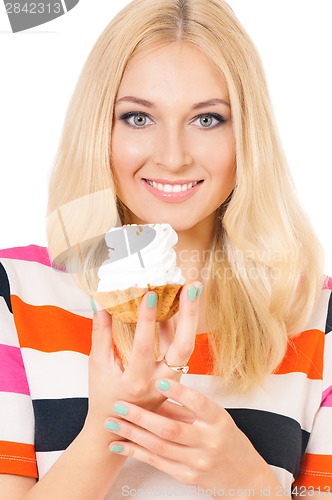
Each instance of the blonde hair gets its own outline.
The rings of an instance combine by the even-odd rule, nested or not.
[[[104,258],[100,236],[116,224],[118,215],[114,181],[112,176],[110,143],[114,103],[119,86],[127,65],[133,55],[147,48],[179,41],[194,45],[204,52],[224,77],[228,87],[236,146],[236,182],[231,196],[219,210],[209,266],[206,294],[208,334],[214,359],[213,374],[222,375],[226,385],[244,390],[257,385],[278,366],[284,356],[289,338],[305,326],[316,302],[322,285],[322,250],[308,220],[298,202],[275,127],[265,78],[257,51],[231,9],[223,0],[134,0],[113,19],[101,35],[87,59],[68,109],[55,167],[50,184],[48,238],[50,255],[56,263],[68,269],[79,261],[87,281],[86,287],[95,287],[95,270]],[[128,357],[133,330],[115,324],[117,348],[124,358]],[[121,223],[128,222],[122,210]]]

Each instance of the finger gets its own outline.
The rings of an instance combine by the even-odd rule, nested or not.
[[[144,463],[146,463],[167,474],[173,477],[180,482],[186,484],[192,484],[194,476],[193,469],[179,461],[165,458],[155,454],[149,450],[131,442],[115,441],[111,443],[109,448],[111,452],[125,456],[132,457]],[[188,486],[188,496],[192,491],[192,487]]]
[[[104,310],[100,310],[102,311],[95,312],[93,316],[92,335],[92,343],[91,348],[90,355],[96,356],[100,356],[109,355],[111,352],[113,355],[112,337],[112,317]]]
[[[159,359],[163,359],[163,358],[169,347],[172,342],[173,342],[175,333],[174,321],[174,317],[169,320],[159,322],[159,348],[161,355]]]
[[[165,355],[167,361],[170,365],[177,366],[186,365],[195,347],[195,339],[198,321],[198,297],[196,297],[198,288],[202,286],[200,282],[196,281],[191,284],[184,286],[181,292],[180,299],[180,303],[178,321],[173,342],[172,342]]]
[[[176,323],[173,316],[171,319],[159,323],[159,345],[160,355],[158,360],[163,360],[170,346],[174,340],[176,327]],[[166,373],[170,373],[168,369]]]
[[[196,420],[196,416],[193,412],[181,405],[172,402],[167,400],[160,407],[156,412],[158,414],[173,420],[186,423],[191,424]]]
[[[126,421],[113,418],[107,420],[105,423],[105,428],[110,431],[114,435],[118,435],[119,437],[139,445],[150,451],[154,454],[159,455],[165,458],[173,459],[175,455],[178,461],[186,463],[191,462],[191,454],[189,450],[193,450],[185,446],[159,437],[143,428]]]
[[[114,416],[119,416],[123,419],[134,424],[139,428],[144,429],[149,432],[158,437],[179,444],[194,447],[199,447],[201,438],[201,432],[198,428],[197,432],[193,432],[193,427],[189,424],[173,420],[145,409],[132,403],[120,401],[117,401],[113,408]]]
[[[194,424],[201,422],[205,424],[210,424],[215,423],[222,417],[226,419],[231,419],[230,415],[221,407],[201,393],[196,390],[185,386],[174,380],[169,378],[158,380],[155,385],[156,389],[165,397],[169,398],[178,403],[179,403],[192,412],[196,417]]]
[[[131,353],[129,359],[128,366],[130,366],[132,370],[138,373],[142,372],[142,367],[146,367],[149,362],[154,362],[155,331],[156,325],[156,315],[158,295],[154,292],[149,292],[144,295],[140,305],[137,325],[135,331],[134,339]]]

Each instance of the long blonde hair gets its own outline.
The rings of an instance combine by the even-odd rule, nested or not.
[[[70,269],[82,265],[86,288],[96,287],[96,270],[104,257],[100,236],[116,224],[118,216],[115,181],[112,176],[110,143],[114,103],[119,86],[129,60],[137,53],[149,47],[181,41],[194,45],[204,52],[224,77],[229,91],[236,146],[236,182],[231,197],[219,210],[211,255],[206,291],[206,317],[209,330],[209,340],[214,359],[213,374],[223,375],[224,383],[241,391],[255,386],[277,367],[284,355],[289,337],[304,328],[318,297],[322,284],[322,251],[308,220],[298,202],[276,130],[265,78],[257,51],[230,7],[222,0],[134,0],[113,19],[98,39],[87,60],[68,108],[55,166],[50,182],[48,216],[48,241],[51,258],[59,265]],[[133,331],[117,323],[115,336],[118,349],[124,358],[128,357]],[[121,222],[126,223],[125,211],[121,211]]]

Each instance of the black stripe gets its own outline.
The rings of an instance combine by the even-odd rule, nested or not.
[[[66,399],[57,399],[33,400],[33,405],[35,417],[35,446],[37,452],[58,451],[66,449],[79,433],[84,425],[88,407],[88,398],[68,398]]]
[[[10,286],[7,274],[3,266],[0,261],[0,297],[3,297],[5,301],[10,312],[12,313],[12,307],[10,297]]]
[[[326,335],[327,333],[331,332],[332,328],[332,291],[331,293],[328,308],[326,323],[325,331]]]
[[[227,409],[236,424],[248,438],[258,452],[268,464],[287,469],[295,478],[298,474],[300,462],[306,448],[309,439],[310,433],[303,430],[297,421],[291,418],[266,411],[249,409]]]
[[[295,478],[298,474],[300,462],[306,449],[310,434],[302,430],[298,422],[292,418],[260,410],[246,409],[227,409],[237,426],[246,435],[260,455],[264,458],[267,463],[284,469],[290,472]],[[58,451],[66,449],[79,433],[84,424],[88,408],[88,398],[68,398],[63,399],[34,400],[33,404],[35,416],[35,444],[37,452]]]

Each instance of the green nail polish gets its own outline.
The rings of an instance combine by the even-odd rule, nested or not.
[[[94,300],[91,296],[90,298],[90,302],[91,306],[93,312],[95,313],[97,312],[97,308]]]
[[[203,290],[203,285],[200,285],[197,290],[196,294],[196,298],[199,298]]]
[[[191,286],[188,290],[188,296],[191,302],[193,302],[195,300],[196,296],[196,290],[195,286]]]
[[[124,448],[122,446],[118,445],[114,445],[111,447],[111,451],[117,453],[123,452]]]
[[[110,420],[105,423],[105,428],[112,431],[118,431],[120,427],[118,423]]]
[[[169,390],[171,386],[170,382],[164,379],[162,379],[158,381],[157,386],[159,389],[164,390]]]
[[[114,406],[113,411],[114,412],[120,415],[125,416],[128,414],[128,408],[123,405],[124,404],[119,403]]]
[[[147,301],[148,305],[150,308],[154,308],[156,306],[157,300],[157,294],[155,293],[150,293],[148,296]]]

